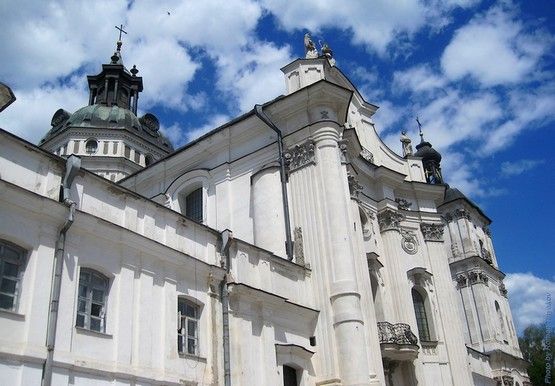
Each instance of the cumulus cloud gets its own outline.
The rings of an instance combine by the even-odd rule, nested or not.
[[[403,71],[398,71],[394,73],[394,81],[393,83],[394,91],[403,91],[408,90],[415,93],[435,90],[435,89],[444,87],[446,83],[444,77],[431,70],[428,65],[421,64]]]
[[[53,115],[60,107],[72,113],[79,108],[87,104],[88,100],[88,96],[81,78],[76,76],[72,78],[63,85],[45,85],[41,87],[29,90],[19,89],[13,90],[17,100],[0,114],[0,127],[13,133],[31,142],[36,143],[50,130],[50,122]]]
[[[410,0],[396,3],[394,7],[389,0],[379,0],[370,2],[363,0],[344,2],[339,6],[331,0],[292,1],[278,0],[262,0],[263,6],[275,15],[281,26],[287,31],[307,29],[318,34],[323,28],[338,28],[351,34],[353,44],[365,46],[380,54],[384,54],[390,44],[401,42],[406,38],[411,38],[416,32],[430,25],[444,26],[449,23],[448,13],[456,7],[471,7],[478,1],[426,1]]]
[[[507,177],[519,175],[536,167],[545,162],[542,160],[532,160],[524,159],[519,161],[509,162],[509,161],[501,163],[501,175]]]
[[[468,75],[487,86],[520,82],[530,75],[537,65],[542,55],[548,51],[553,39],[544,33],[529,31],[522,22],[516,19],[513,11],[505,6],[501,5],[492,8],[484,15],[477,16],[468,24],[456,31],[454,37],[445,50],[441,59],[441,65],[444,72],[449,79],[459,79]]]
[[[547,297],[555,298],[555,281],[537,277],[533,273],[508,273],[504,281],[509,292],[509,299],[513,317],[519,335],[524,328],[531,324],[539,324],[545,322],[547,311]]]
[[[230,117],[226,115],[220,114],[216,114],[209,118],[207,123],[199,127],[194,128],[187,130],[187,143],[198,138],[216,128],[229,121]]]

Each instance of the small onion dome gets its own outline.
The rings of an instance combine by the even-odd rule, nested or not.
[[[417,152],[413,156],[420,157],[425,161],[434,161],[439,164],[442,158],[441,154],[435,150],[429,142],[423,141],[416,145]]]

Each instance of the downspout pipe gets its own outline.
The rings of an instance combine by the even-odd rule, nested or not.
[[[274,131],[276,132],[278,139],[278,150],[280,169],[280,173],[282,193],[285,228],[286,243],[286,253],[289,261],[293,261],[293,244],[291,236],[291,229],[290,214],[288,202],[287,187],[287,180],[285,166],[285,158],[283,152],[283,139],[282,134],[278,127],[275,125],[264,111],[261,105],[257,104],[254,108],[255,115]]]
[[[59,232],[56,242],[56,248],[54,258],[54,267],[47,328],[46,341],[47,354],[43,369],[42,386],[51,386],[52,382],[53,362],[58,316],[61,285],[63,270],[63,262],[65,251],[66,234],[74,221],[76,203],[69,198],[72,182],[79,171],[81,167],[81,159],[74,155],[70,155],[66,161],[65,174],[62,183],[60,195],[60,201],[69,208],[68,214],[66,219]]]
[[[233,238],[232,232],[227,229],[221,232],[221,249],[220,253],[225,257],[225,263],[226,274],[220,285],[220,290],[222,306],[223,343],[224,376],[224,386],[231,386],[231,376],[230,353],[229,319],[229,296],[227,288],[227,285],[231,270],[231,261],[229,249]]]

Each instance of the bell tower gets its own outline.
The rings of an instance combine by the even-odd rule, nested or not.
[[[62,109],[55,112],[51,122],[51,129],[40,142],[40,146],[60,156],[78,155],[82,157],[82,166],[112,181],[117,181],[145,167],[173,151],[171,143],[160,131],[160,124],[155,115],[148,113],[139,118],[137,114],[139,94],[143,91],[143,79],[137,75],[139,71],[134,64],[130,71],[123,64],[121,49],[122,45],[121,36],[125,32],[122,26],[116,27],[120,32],[115,51],[110,58],[110,62],[102,65],[102,70],[99,74],[87,76],[89,91],[89,104],[72,114]]]

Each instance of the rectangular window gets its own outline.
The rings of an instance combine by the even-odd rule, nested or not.
[[[187,195],[185,201],[185,215],[189,218],[195,221],[199,222],[203,222],[203,193],[202,188],[198,188]]]
[[[114,155],[117,154],[117,150],[118,144],[119,143],[115,142],[113,144],[112,152]]]
[[[129,146],[125,145],[124,146],[124,154],[125,158],[130,158],[130,152],[131,150]]]
[[[139,162],[140,164],[140,153],[136,150],[135,149],[134,156],[134,162],[138,164]]]
[[[199,313],[200,307],[193,303],[184,299],[178,299],[178,352],[193,355],[198,355],[198,333]]]
[[[105,319],[106,301],[109,279],[102,274],[93,270],[82,268],[80,274],[79,279],[78,304],[76,322],[76,326],[99,332],[105,332]]]
[[[103,154],[107,155],[108,153],[109,142],[107,141],[105,141],[103,147]]]
[[[79,154],[79,141],[74,141],[74,145],[73,154]]]
[[[0,241],[0,309],[15,310],[20,292],[20,277],[24,261],[24,250],[8,242]]]

